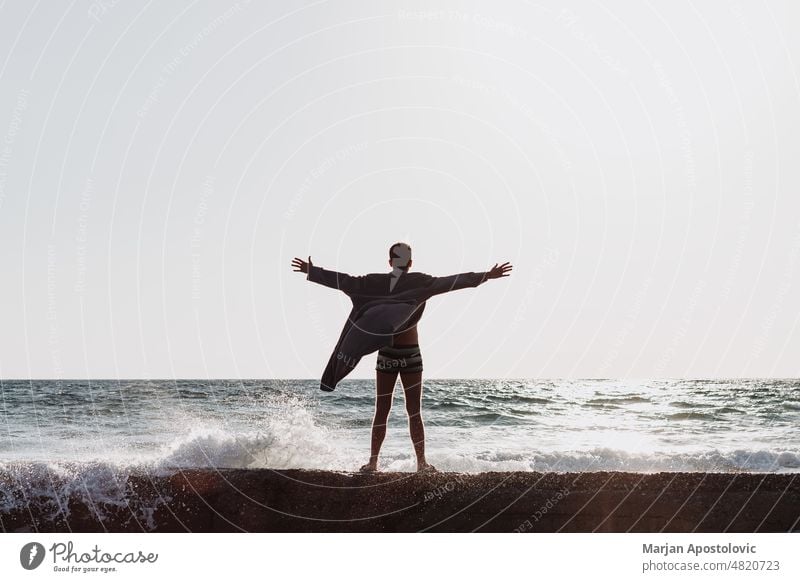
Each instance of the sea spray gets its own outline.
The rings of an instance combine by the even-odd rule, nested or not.
[[[149,475],[144,468],[126,467],[104,462],[72,463],[54,462],[50,463],[0,463],[0,514],[6,515],[21,511],[26,511],[36,515],[40,521],[53,523],[60,521],[67,523],[75,517],[72,513],[72,506],[89,507],[97,521],[101,522],[112,515],[125,514],[127,520],[137,522],[142,529],[154,528],[155,524],[153,517],[156,509],[172,501],[171,497],[152,491],[146,493],[136,489],[132,477]]]

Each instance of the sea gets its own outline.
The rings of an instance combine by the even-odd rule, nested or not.
[[[800,379],[639,380],[425,379],[422,395],[428,460],[441,470],[473,473],[487,471],[597,471],[800,472]],[[374,380],[344,380],[333,393],[321,392],[317,380],[48,380],[0,381],[0,473],[31,465],[84,465],[113,470],[132,468],[296,468],[353,471],[368,460],[375,388]],[[386,471],[414,471],[415,459],[407,425],[402,385],[398,380],[379,466]]]

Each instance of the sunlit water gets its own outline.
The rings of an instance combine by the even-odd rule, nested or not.
[[[586,470],[665,471],[719,471],[800,472],[800,380],[624,380],[425,380],[423,402],[429,460],[443,471],[582,471]],[[367,460],[374,399],[374,381],[347,380],[332,393],[320,392],[316,380],[221,380],[125,381],[3,381],[0,405],[0,471],[20,462],[57,463],[73,462],[158,467],[292,468],[354,470]],[[415,465],[399,381],[381,461],[385,470],[410,471]]]

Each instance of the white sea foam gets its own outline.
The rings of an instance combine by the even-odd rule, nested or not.
[[[290,413],[272,416],[254,430],[239,432],[220,426],[194,428],[174,441],[147,460],[146,464],[159,468],[189,467],[194,468],[294,468],[320,469],[340,468],[343,454],[335,445],[336,440],[332,436],[332,431],[315,423],[310,413],[304,407],[293,408]]]

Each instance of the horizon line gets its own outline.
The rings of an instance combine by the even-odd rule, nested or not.
[[[422,380],[506,380],[517,381],[522,380],[557,381],[597,381],[620,380],[632,381],[689,380],[798,380],[800,377],[756,376],[731,376],[679,377],[674,377],[531,377],[427,377]],[[45,381],[112,381],[135,380],[153,381],[200,380],[210,381],[219,380],[229,380],[244,381],[259,380],[312,381],[319,382],[320,378],[280,377],[142,377],[104,377],[90,378],[80,377],[68,378],[42,377],[20,378],[0,378],[0,382]],[[369,378],[350,378],[342,380],[342,383],[354,381],[375,381],[374,377]]]

